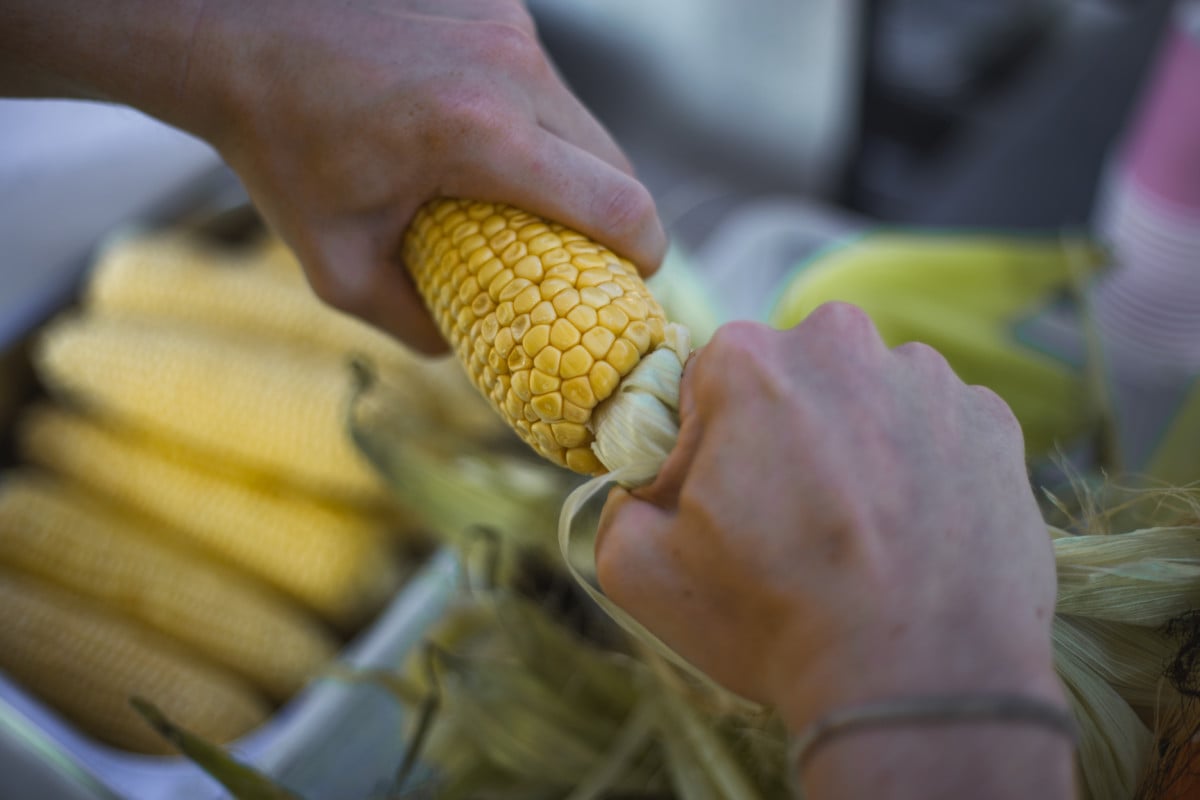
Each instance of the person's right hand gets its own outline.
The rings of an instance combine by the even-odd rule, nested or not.
[[[680,440],[654,484],[630,494],[617,489],[604,510],[597,547],[598,578],[606,593],[670,646],[734,692],[777,707],[795,729],[834,709],[917,694],[1009,690],[1064,703],[1052,666],[1050,627],[1056,599],[1052,547],[1025,473],[1021,432],[1005,403],[987,389],[962,384],[939,354],[920,344],[887,350],[867,316],[852,306],[830,303],[789,332],[750,323],[727,324],[686,365],[682,383]]]
[[[241,177],[259,210],[297,254],[318,294],[332,305],[361,316],[422,350],[445,348],[398,258],[402,236],[417,207],[438,195],[506,202],[591,235],[650,273],[659,265],[667,242],[649,193],[633,176],[630,164],[609,135],[563,84],[539,43],[532,20],[520,0],[385,0],[333,4],[311,0],[245,3],[238,0],[209,0],[199,21],[177,97],[190,100],[163,115],[209,139]]]

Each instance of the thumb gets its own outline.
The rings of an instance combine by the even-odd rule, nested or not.
[[[634,598],[639,587],[644,589],[647,573],[661,572],[659,545],[671,524],[673,514],[634,496],[623,488],[616,487],[610,493],[600,515],[595,545],[596,575],[602,589],[620,605],[625,605],[625,600]]]

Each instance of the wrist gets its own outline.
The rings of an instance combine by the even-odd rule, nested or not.
[[[1035,719],[966,717],[940,720],[915,719],[877,727],[865,726],[847,731],[829,741],[796,766],[795,780],[808,797],[885,796],[898,800],[970,797],[980,800],[1055,799],[1074,797],[1075,741],[1069,733],[1055,725],[1047,725]]]
[[[955,797],[996,798],[1067,798],[1073,796],[1076,727],[1061,683],[1055,674],[1048,640],[1046,645],[1000,648],[950,646],[915,649],[926,657],[906,658],[898,650],[896,658],[845,660],[845,655],[830,658],[803,673],[789,691],[776,693],[777,707],[794,738],[794,778],[811,798],[880,795],[898,799]]]
[[[1055,672],[1049,636],[1032,642],[1001,647],[965,646],[962,640],[939,644],[911,641],[888,652],[875,645],[860,653],[831,650],[822,658],[790,662],[807,664],[803,672],[777,673],[769,700],[794,735],[820,719],[842,709],[912,697],[1004,693],[1024,696],[1066,707],[1065,692]]]

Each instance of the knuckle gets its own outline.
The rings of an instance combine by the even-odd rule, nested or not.
[[[501,110],[496,101],[482,88],[463,82],[443,86],[436,96],[436,119],[449,128],[447,132],[456,137],[472,136],[482,129],[491,129],[497,126]]]
[[[873,322],[864,310],[855,305],[840,301],[830,301],[821,305],[812,312],[805,321],[810,326],[843,339],[867,341],[877,339],[878,335]]]
[[[972,385],[968,387],[973,399],[980,409],[999,424],[1018,430],[1021,430],[1019,421],[1009,405],[1002,397],[989,387],[978,385]]]
[[[933,347],[924,342],[912,341],[900,345],[893,350],[896,356],[906,361],[927,369],[942,372],[952,373],[950,365],[943,355]]]
[[[474,26],[474,36],[478,51],[487,62],[504,71],[519,74],[533,74],[548,72],[549,66],[546,56],[535,34],[531,20],[525,20],[514,13],[503,18],[483,21]]]
[[[629,180],[623,182],[612,191],[601,194],[596,201],[596,218],[602,220],[605,227],[620,237],[632,237],[639,233],[656,213],[653,200],[648,190],[636,181]]]
[[[887,351],[882,338],[870,316],[858,306],[844,302],[834,301],[825,303],[815,309],[793,332],[802,350],[824,366],[841,371],[849,369],[860,369],[870,364],[878,364]]]
[[[523,157],[530,148],[517,133],[520,128],[510,117],[511,112],[481,88],[463,84],[454,84],[439,92],[434,112],[421,136],[421,144],[429,163],[442,164],[450,167],[465,168],[479,158],[488,159]]]
[[[746,387],[759,384],[763,381],[762,374],[772,371],[770,365],[772,346],[771,336],[780,334],[766,325],[746,320],[728,322],[719,328],[700,352],[700,357],[696,359],[695,379],[700,390],[716,390],[719,395],[733,386]]]
[[[727,323],[719,328],[713,335],[704,349],[715,357],[724,360],[743,360],[748,357],[753,357],[765,349],[767,337],[773,329],[761,323],[747,320],[736,320]]]

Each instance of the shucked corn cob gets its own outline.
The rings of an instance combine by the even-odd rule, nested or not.
[[[138,694],[159,706],[172,719],[201,737],[217,742],[231,742],[266,720],[270,706],[252,688],[230,672],[206,662],[201,656],[164,636],[98,607],[96,603],[43,581],[0,568],[0,607],[5,611],[0,626],[0,668],[98,738],[122,748],[151,753],[168,753],[171,748],[129,707],[128,697]]]
[[[177,323],[210,325],[257,336],[291,340],[313,347],[340,352],[366,351],[371,354],[386,353],[388,358],[404,358],[408,353],[385,334],[348,315],[323,306],[302,280],[287,280],[280,270],[259,269],[248,257],[216,256],[209,247],[185,233],[172,232],[120,240],[102,253],[94,266],[84,299],[85,308],[92,313],[115,316],[166,317]]]
[[[388,335],[350,315],[338,311],[321,302],[304,279],[298,263],[277,242],[272,255],[256,252],[237,257],[217,253],[186,233],[176,232],[121,240],[105,251],[97,261],[87,288],[85,307],[89,313],[110,316],[157,318],[260,339],[286,342],[336,358],[363,357],[379,375],[405,387],[405,402],[434,425],[478,436],[494,432],[500,422],[470,385],[454,359],[431,359],[419,356]]]
[[[332,635],[313,618],[253,578],[181,545],[176,534],[79,489],[75,484],[31,471],[13,472],[0,479],[0,564],[62,586],[185,643],[245,677],[276,700],[286,699],[334,658],[337,645]]]
[[[505,205],[445,199],[426,204],[414,219],[405,241],[404,259],[444,335],[450,340],[475,383],[527,443],[548,459],[579,472],[594,473],[606,468],[591,447],[595,434],[595,413],[646,355],[665,343],[667,325],[664,313],[629,262],[578,233]]]
[[[167,450],[161,443],[122,429],[115,429],[62,409],[43,407],[31,409],[17,428],[22,457],[73,479],[163,523],[203,549],[262,578],[321,613],[327,619],[341,626],[354,626],[383,604],[400,582],[400,569],[390,550],[389,538],[380,519],[337,508],[273,487],[225,477]]]
[[[345,430],[344,417],[352,386],[347,365],[335,358],[321,358],[298,348],[165,321],[86,316],[57,319],[44,330],[33,355],[40,375],[50,389],[128,425],[180,441],[213,456],[294,480],[298,484],[329,496],[371,503],[383,496],[382,482],[354,447]]]

